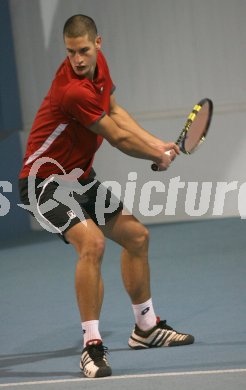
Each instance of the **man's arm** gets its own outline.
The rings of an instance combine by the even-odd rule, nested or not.
[[[90,130],[97,134],[101,135],[113,146],[119,149],[124,153],[137,158],[153,161],[157,164],[160,170],[166,170],[170,164],[172,160],[173,156],[165,155],[165,147],[157,147],[152,143],[139,137],[137,132],[132,132],[124,129],[118,125],[110,116],[106,115],[90,127]],[[172,145],[169,149],[174,148],[175,144],[169,144]]]
[[[145,142],[151,144],[155,147],[160,148],[165,151],[172,149],[178,154],[180,149],[172,143],[166,143],[151,134],[144,129],[131,117],[129,113],[116,103],[115,97],[111,94],[110,103],[110,116],[113,121],[121,128],[125,130],[135,134]]]

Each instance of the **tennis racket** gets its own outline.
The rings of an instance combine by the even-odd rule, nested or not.
[[[185,125],[178,138],[176,142],[180,149],[180,151],[187,155],[189,155],[195,151],[202,144],[206,137],[211,121],[213,113],[213,104],[211,100],[207,98],[204,98],[195,105],[189,115],[186,121]],[[158,165],[154,163],[151,165],[152,171],[158,171]],[[166,154],[170,154],[170,151],[167,151]]]

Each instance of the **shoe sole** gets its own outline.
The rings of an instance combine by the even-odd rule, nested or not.
[[[128,346],[132,349],[136,350],[145,349],[155,348],[168,347],[172,347],[183,346],[193,344],[195,340],[193,336],[189,335],[188,335],[186,339],[182,341],[171,341],[167,344],[155,345],[150,345],[138,342],[138,341],[131,338],[130,338],[128,342]]]
[[[90,373],[87,374],[84,370],[82,363],[80,361],[80,368],[85,377],[90,378],[100,378],[110,376],[112,375],[112,371],[110,367],[102,367],[98,369],[95,375],[90,375]]]

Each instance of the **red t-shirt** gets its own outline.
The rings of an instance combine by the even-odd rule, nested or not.
[[[80,168],[84,170],[83,178],[87,178],[90,173],[95,153],[102,143],[103,138],[91,131],[88,127],[110,112],[110,96],[114,88],[106,61],[101,51],[98,52],[96,74],[95,78],[92,82],[86,78],[81,78],[75,74],[67,57],[58,70],[52,84],[48,94],[43,101],[37,113],[29,136],[22,169],[20,173],[20,178],[24,178],[28,176],[33,163],[39,158],[46,157],[56,160],[62,167],[67,174],[75,168]],[[46,178],[53,174],[62,174],[61,169],[54,163],[48,162],[40,166],[37,176],[41,178]]]

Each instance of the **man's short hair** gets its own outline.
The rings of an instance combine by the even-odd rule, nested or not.
[[[75,38],[83,36],[85,36],[87,33],[90,40],[93,41],[96,39],[97,35],[97,29],[96,25],[94,21],[91,17],[85,15],[79,14],[70,17],[65,23],[63,30],[63,37]]]

